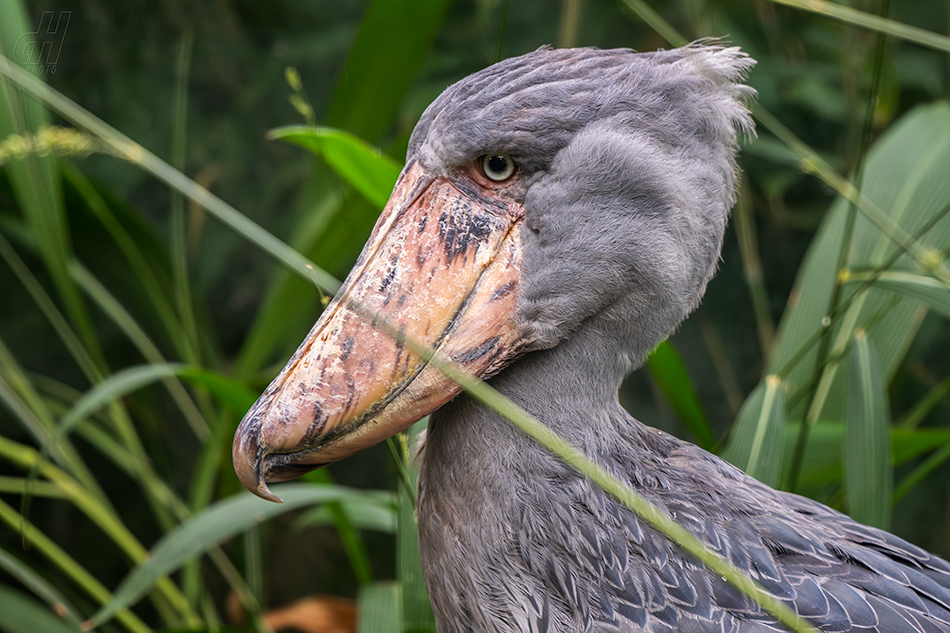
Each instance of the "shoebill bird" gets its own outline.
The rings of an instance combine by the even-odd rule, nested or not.
[[[890,534],[864,526],[814,501],[768,488],[721,459],[632,418],[617,402],[621,380],[696,307],[716,266],[727,218],[735,197],[737,137],[753,129],[743,101],[754,92],[740,83],[755,62],[737,49],[703,42],[675,50],[641,54],[625,50],[540,50],[499,63],[453,84],[427,108],[411,136],[406,166],[364,250],[341,290],[288,363],[243,420],[234,441],[235,468],[244,485],[261,497],[275,500],[266,483],[286,480],[369,447],[431,413],[421,466],[418,514],[422,565],[440,633],[627,631],[749,632],[782,630],[773,618],[579,474],[514,429],[373,323],[379,318],[479,376],[658,506],[822,631],[950,632],[950,564]]]

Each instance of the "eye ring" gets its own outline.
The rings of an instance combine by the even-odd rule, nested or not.
[[[485,177],[494,182],[503,182],[511,178],[517,169],[517,165],[511,157],[505,154],[485,154],[479,161],[479,166],[482,173]]]

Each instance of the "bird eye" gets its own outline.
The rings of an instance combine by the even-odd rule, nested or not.
[[[516,168],[516,164],[509,156],[502,154],[492,154],[483,156],[481,160],[481,169],[485,176],[490,180],[497,182],[505,181],[511,177],[514,173]]]

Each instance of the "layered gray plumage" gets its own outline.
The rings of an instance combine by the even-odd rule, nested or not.
[[[622,378],[695,307],[715,269],[727,217],[734,200],[736,138],[752,128],[741,100],[752,92],[739,83],[754,62],[740,51],[715,45],[696,45],[675,51],[639,54],[624,50],[542,50],[498,64],[454,84],[428,108],[412,136],[408,154],[434,173],[446,174],[485,154],[508,154],[519,164],[523,177],[504,194],[524,203],[524,267],[518,312],[530,350],[491,380],[492,385],[663,509],[823,631],[950,632],[950,565],[921,549],[804,498],[770,489],[714,456],[634,420],[619,406],[617,392]],[[463,395],[433,413],[423,455],[418,516],[423,567],[440,632],[695,631],[774,631],[782,628],[724,581],[703,568],[597,488],[493,414]]]

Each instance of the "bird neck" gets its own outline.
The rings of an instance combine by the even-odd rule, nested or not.
[[[620,384],[634,365],[639,365],[644,353],[617,339],[612,326],[594,321],[586,323],[577,331],[554,347],[526,354],[489,381],[492,387],[574,445],[593,448],[592,444],[599,441],[610,442],[619,430],[615,428],[619,423],[629,424],[630,418],[622,413],[618,397]],[[434,414],[430,426],[430,435],[447,433],[446,441],[468,444],[483,440],[493,443],[501,434],[509,441],[515,441],[506,422],[493,412],[473,401],[464,394]],[[482,440],[460,439],[470,435],[478,435]]]

